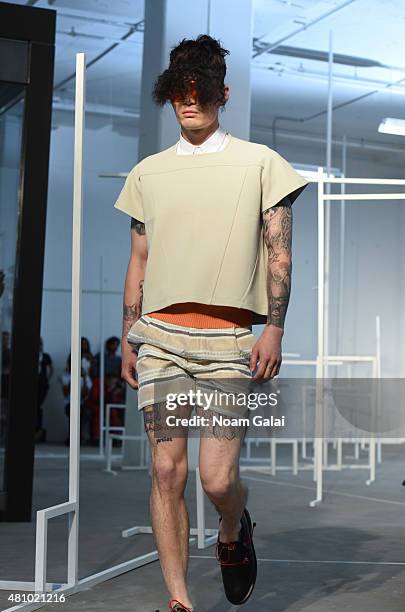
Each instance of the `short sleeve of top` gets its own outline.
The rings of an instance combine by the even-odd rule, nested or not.
[[[262,199],[261,208],[262,212],[274,206],[284,198],[288,196],[292,204],[309,183],[309,182],[292,167],[289,162],[278,153],[266,146],[266,152],[262,172],[261,182],[262,184]]]
[[[123,187],[114,205],[114,207],[143,223],[145,222],[142,200],[141,184],[139,170],[139,164],[137,164],[129,173],[126,179]]]

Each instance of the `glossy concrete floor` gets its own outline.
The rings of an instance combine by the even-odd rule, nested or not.
[[[251,599],[242,609],[248,612],[280,611],[331,612],[340,610],[362,612],[402,612],[405,607],[405,489],[401,484],[405,477],[405,446],[384,447],[382,465],[378,467],[377,480],[372,486],[365,486],[366,472],[362,470],[329,471],[325,476],[325,500],[318,508],[310,508],[308,504],[315,494],[310,471],[301,471],[297,477],[283,470],[274,478],[253,469],[243,474],[250,488],[249,508],[256,523],[255,540],[259,562],[257,586]],[[127,539],[120,538],[121,530],[131,526],[149,524],[148,511],[149,476],[144,472],[118,471],[115,477],[102,471],[103,465],[98,459],[85,458],[93,449],[83,449],[81,468],[81,492],[79,574],[81,578],[153,550],[152,536],[142,535]],[[66,602],[48,605],[43,609],[95,612],[151,612],[167,610],[167,595],[158,562],[154,562],[69,597]],[[35,532],[35,523],[0,523],[0,580],[33,580]],[[190,565],[190,590],[198,612],[228,612],[239,609],[228,604],[222,591],[219,569],[214,558],[214,548],[199,550],[192,546]],[[43,458],[36,460],[34,510],[67,500],[67,466],[66,447],[37,446]],[[66,578],[66,518],[58,518],[50,522],[48,551],[48,581],[63,582]],[[194,475],[190,473],[187,495],[192,523],[195,523]],[[207,501],[207,527],[217,527],[215,512]],[[0,590],[0,610],[13,606],[7,601],[9,592]],[[282,449],[281,463],[289,464],[289,449]],[[43,457],[52,451],[52,458]]]

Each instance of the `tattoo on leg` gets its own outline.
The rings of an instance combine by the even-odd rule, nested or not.
[[[161,437],[156,439],[156,444],[158,444],[162,442],[171,442],[174,440],[170,437]]]
[[[154,417],[153,410],[147,410],[145,407],[144,412],[144,425],[145,431],[146,433],[155,431],[154,430]]]
[[[165,407],[165,402],[161,403],[156,403],[146,407],[143,409],[144,417],[144,424],[145,432],[153,434],[156,440],[156,444],[163,442],[169,442],[173,441],[173,438],[166,434],[167,426],[164,422],[162,425]]]

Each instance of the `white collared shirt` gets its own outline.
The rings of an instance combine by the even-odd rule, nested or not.
[[[221,151],[226,145],[230,136],[229,133],[219,126],[216,131],[212,134],[200,145],[194,145],[185,139],[180,132],[180,138],[177,144],[176,153],[179,155],[191,155]]]

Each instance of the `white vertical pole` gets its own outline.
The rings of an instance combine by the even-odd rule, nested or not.
[[[79,490],[80,468],[80,410],[81,388],[81,306],[82,218],[83,184],[83,148],[85,105],[85,53],[77,53],[76,59],[75,127],[74,136],[74,173],[73,196],[73,226],[72,249],[72,297],[71,320],[71,378],[70,401],[70,437],[69,460],[69,501],[77,504],[74,512],[69,514],[68,559],[68,585],[76,585],[78,581],[78,542],[79,520]]]
[[[36,536],[36,547],[35,570],[35,593],[42,593],[46,592],[46,582],[47,560],[47,524],[44,511],[37,511]]]
[[[327,439],[326,438],[323,442],[323,464],[325,469],[328,468],[329,456],[329,449],[328,445],[329,443]]]
[[[112,439],[106,431],[105,445],[106,451],[106,471],[111,473],[112,469],[112,449],[113,441]]]
[[[367,486],[368,485],[372,484],[375,480],[376,468],[376,441],[375,437],[371,437],[369,440],[369,460],[370,476],[369,480],[366,481]]]
[[[306,420],[306,398],[307,396],[306,387],[303,386],[301,389],[302,414],[303,437],[302,438],[302,457],[303,459],[307,458],[307,436],[306,427],[307,429]]]
[[[371,484],[375,481],[376,467],[376,442],[378,419],[377,410],[379,409],[380,401],[379,395],[380,387],[380,379],[378,378],[377,359],[375,358],[372,363],[372,376],[375,382],[372,397],[372,413],[371,436],[368,441],[370,477],[366,482],[367,486]]]
[[[293,444],[292,453],[292,459],[293,475],[298,475],[298,441],[297,439],[293,441],[292,446]]]
[[[330,243],[330,201],[326,201],[326,207],[323,197],[325,192],[330,194],[330,183],[324,184],[324,174],[322,168],[318,168],[318,351],[316,371],[316,397],[315,420],[314,457],[314,478],[316,482],[316,498],[311,504],[312,506],[322,501],[323,481],[323,452],[324,388],[324,378],[328,378],[328,364],[324,356],[329,354],[329,307]],[[332,31],[329,31],[329,43],[327,125],[326,169],[328,177],[330,177],[332,164],[332,127],[333,105],[333,68]]]
[[[376,314],[376,370],[376,376],[377,378],[381,378],[381,333],[380,316]]]
[[[336,354],[340,355],[343,351],[343,314],[344,292],[345,253],[345,241],[346,219],[346,200],[340,201],[340,234],[339,257],[339,275],[338,298],[337,330],[336,343]],[[347,173],[347,141],[346,134],[344,134],[342,145],[342,174],[345,179]],[[338,469],[342,469],[342,441],[338,439],[337,452],[337,465]],[[345,183],[341,183],[340,188],[343,196],[346,192]]]
[[[324,298],[325,250],[325,227],[324,202],[323,198],[324,194],[324,172],[322,167],[318,167],[318,348],[317,353],[316,376],[315,412],[314,435],[314,479],[316,482],[316,499],[309,504],[313,506],[322,501],[322,470],[323,448],[323,390],[324,356],[325,302]]]
[[[195,468],[196,478],[196,494],[197,516],[197,545],[199,549],[205,548],[205,515],[204,494],[200,478],[200,473],[198,467]]]
[[[270,443],[271,463],[271,474],[272,476],[276,476],[276,472],[277,452],[277,445],[276,440],[274,436],[272,436],[271,439]]]
[[[340,437],[337,441],[337,459],[336,461],[337,469],[341,470],[342,468],[342,440]]]
[[[377,387],[379,391],[377,399],[377,408],[380,412],[381,404],[380,390],[381,388],[381,329],[380,316],[376,314],[376,369]],[[382,462],[382,443],[380,438],[377,442],[377,461],[380,465]]]
[[[332,128],[333,106],[333,38],[332,29],[329,32],[329,42],[328,65],[328,89],[327,112],[327,131],[326,154],[326,171],[329,176],[331,174],[332,160]]]
[[[327,357],[329,353],[329,297],[330,289],[329,285],[330,269],[330,247],[331,205],[330,201],[326,200],[324,213],[325,217],[325,226],[324,263],[324,353]],[[327,128],[326,141],[327,145],[326,152],[326,172],[330,178],[332,167],[332,129],[333,107],[333,52],[332,29],[329,33],[328,77],[328,90],[327,113]],[[329,364],[327,360],[324,363],[324,377],[328,379],[329,371]],[[326,183],[325,188],[325,193],[330,193],[331,189],[330,183]]]
[[[340,204],[340,238],[339,261],[339,284],[338,307],[337,335],[336,348],[336,354],[342,354],[343,324],[343,309],[344,279],[345,257],[345,223],[346,201],[342,200]],[[343,136],[342,155],[342,171],[343,177],[346,177],[347,169],[347,140],[346,135]],[[341,183],[341,193],[344,195],[346,191],[345,183]]]
[[[103,430],[104,422],[104,383],[105,369],[104,346],[104,310],[103,277],[103,256],[100,256],[100,319],[99,323],[100,347],[100,366],[99,379],[100,383],[99,402],[99,452],[101,457],[104,453],[104,428]]]

